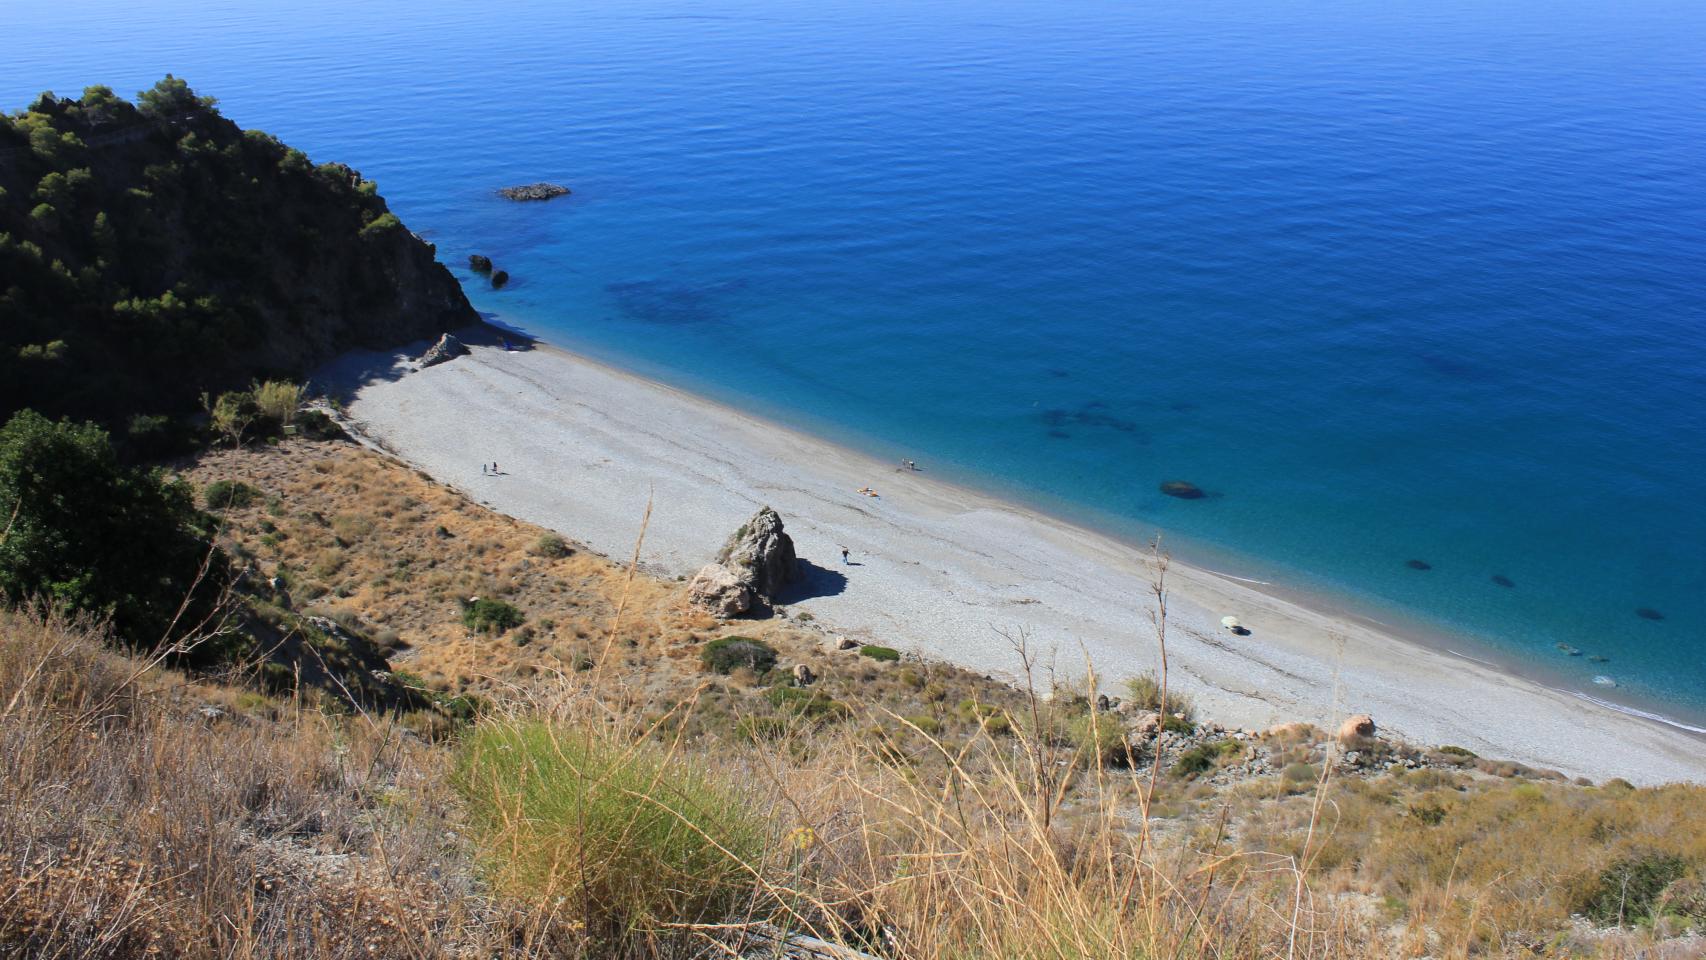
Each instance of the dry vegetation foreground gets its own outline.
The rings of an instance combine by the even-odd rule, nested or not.
[[[1333,741],[1306,727],[1252,736],[1184,716],[1134,743],[1122,718],[1067,690],[1019,691],[951,667],[836,646],[832,632],[789,618],[723,623],[684,605],[682,584],[655,579],[478,506],[402,466],[346,443],[295,443],[207,455],[187,475],[223,505],[227,544],[248,567],[250,622],[278,634],[268,661],[221,678],[186,676],[108,649],[98,628],[23,609],[0,620],[0,956],[765,957],[792,935],[787,955],[1026,960],[1229,957],[1701,956],[1706,918],[1706,788],[1574,784],[1455,753],[1367,741],[1349,762]]]

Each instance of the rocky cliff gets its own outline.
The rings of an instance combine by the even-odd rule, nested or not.
[[[475,322],[477,316],[431,246],[414,235],[391,213],[373,183],[342,163],[312,164],[306,155],[259,131],[243,131],[181,81],[169,77],[131,103],[98,86],[73,101],[44,94],[24,111],[0,119],[0,399],[0,414],[23,406],[111,421],[139,413],[179,411],[193,405],[200,392],[246,382],[251,376],[298,375],[345,348],[387,346]]]

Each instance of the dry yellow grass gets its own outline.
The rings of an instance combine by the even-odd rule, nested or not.
[[[471,858],[519,848],[539,825],[513,816],[473,832],[435,875],[464,878],[466,900],[415,891],[441,944],[475,917],[496,916],[557,949],[593,956],[713,956],[762,922],[802,929],[882,955],[921,960],[1156,958],[1575,956],[1677,958],[1701,954],[1686,917],[1655,899],[1624,929],[1594,928],[1570,917],[1625,863],[1661,862],[1683,873],[1671,886],[1686,895],[1706,866],[1706,789],[1641,790],[1525,780],[1497,764],[1353,776],[1316,731],[1240,747],[1269,758],[1272,775],[1196,779],[1159,764],[1139,776],[1107,768],[1054,732],[1104,719],[1065,698],[1038,697],[935,663],[880,664],[823,650],[816,626],[784,621],[722,623],[682,605],[682,588],[580,550],[559,558],[535,550],[543,530],[494,514],[393,462],[349,445],[292,443],[272,449],[212,453],[189,470],[196,483],[238,478],[264,492],[256,504],[229,513],[228,541],[252,558],[259,578],[285,573],[292,605],[346,616],[397,647],[395,662],[452,692],[477,691],[494,704],[483,725],[547,724],[562,736],[641,744],[684,758],[765,815],[765,835],[786,838],[746,865],[750,892],[724,924],[659,924],[593,944],[578,938],[596,918],[557,898],[511,888],[501,902],[484,897]],[[302,718],[276,705],[237,736],[294,744],[295,759],[253,751],[297,781],[331,757],[355,757],[389,777],[346,794],[369,837],[375,812],[362,798],[382,794],[431,832],[459,822],[462,807],[450,800],[444,751],[335,718]],[[824,702],[739,669],[727,677],[703,672],[697,654],[704,641],[734,632],[771,642],[784,665],[812,664]],[[459,598],[498,597],[522,610],[533,633],[471,634],[461,623]],[[559,832],[562,867],[541,889],[556,892],[606,846],[576,844],[576,823]],[[135,736],[138,742],[200,736],[177,720]],[[220,922],[241,927],[256,916],[219,900]],[[130,772],[138,781],[183,775],[163,766]],[[622,795],[643,807],[657,799],[629,786]]]
[[[253,565],[255,583],[283,574],[280,602],[303,613],[328,615],[355,625],[391,653],[392,665],[450,694],[474,693],[490,701],[526,700],[537,685],[553,686],[562,675],[589,672],[621,677],[620,689],[607,691],[622,708],[679,721],[676,705],[691,697],[698,708],[689,716],[694,729],[733,731],[741,715],[776,713],[757,678],[743,672],[727,677],[705,674],[698,658],[703,642],[734,633],[757,638],[777,648],[785,669],[803,663],[812,669],[826,698],[881,702],[899,716],[926,717],[966,735],[978,726],[961,702],[1013,703],[1013,690],[945,664],[884,665],[853,653],[831,651],[819,625],[785,620],[723,622],[684,603],[683,584],[646,575],[629,576],[627,563],[593,554],[571,541],[565,557],[539,547],[549,531],[491,511],[407,467],[352,444],[291,441],[276,446],[208,452],[184,472],[198,488],[219,480],[243,481],[261,493],[248,507],[226,510],[225,545]],[[475,596],[502,599],[525,615],[524,625],[497,636],[469,631],[462,623],[460,601]],[[889,733],[911,740],[906,725],[890,722]]]

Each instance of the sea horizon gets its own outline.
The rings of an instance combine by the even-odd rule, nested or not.
[[[1184,559],[1202,557],[1434,637],[1466,637],[1504,669],[1685,723],[1706,722],[1706,570],[1697,545],[1706,541],[1706,291],[1706,127],[1686,106],[1706,95],[1687,37],[1706,25],[1706,12],[1650,0],[1636,18],[1577,4],[1499,12],[1460,2],[1418,12],[1339,5],[1282,13],[1247,4],[898,6],[643,5],[617,10],[510,2],[492,14],[536,24],[530,35],[406,17],[403,4],[313,5],[289,15],[232,4],[168,2],[135,24],[97,2],[85,16],[19,12],[24,54],[0,68],[9,110],[44,90],[108,83],[127,96],[171,71],[220,100],[230,118],[371,176],[408,227],[434,242],[479,309],[570,349],[879,457],[917,459],[931,474],[1136,544],[1159,529]],[[575,193],[544,204],[505,202],[496,187],[559,180]],[[514,279],[498,292],[465,267],[468,254],[491,255]],[[1158,488],[1171,479],[1199,485],[1202,500],[1170,499]]]

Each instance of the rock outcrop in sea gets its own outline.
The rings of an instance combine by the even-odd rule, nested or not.
[[[692,602],[722,616],[732,616],[747,612],[759,600],[772,603],[787,584],[799,578],[798,561],[792,540],[786,533],[780,516],[767,505],[736,532],[720,552],[716,562],[705,566],[696,574],[689,586],[689,597]]]
[[[435,344],[419,357],[419,365],[422,369],[446,362],[469,353],[469,349],[450,333],[444,333]]]
[[[571,193],[567,187],[547,182],[501,188],[498,192],[500,196],[517,201],[544,201]]]

